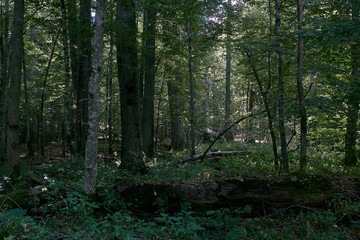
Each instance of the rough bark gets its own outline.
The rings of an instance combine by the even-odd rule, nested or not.
[[[79,131],[78,146],[78,152],[84,157],[85,151],[86,140],[88,135],[88,120],[89,116],[88,112],[89,86],[89,81],[91,73],[92,64],[91,63],[91,41],[92,37],[91,20],[91,0],[80,0],[80,17],[79,21],[80,39],[79,44],[80,52],[79,77],[78,81],[79,85],[78,93],[80,97],[79,105],[80,111],[80,116],[81,134]]]
[[[69,115],[70,117],[70,106],[69,102],[70,98],[69,94],[70,74],[70,70],[69,47],[68,41],[67,18],[67,13],[66,9],[65,0],[61,0],[62,23],[62,38],[63,48],[64,62],[65,78],[64,101],[63,112],[64,116],[63,121],[63,146],[64,144],[63,154],[65,157],[66,147],[69,149],[71,156],[75,153],[71,137],[70,120]]]
[[[44,156],[44,152],[45,140],[46,136],[45,136],[44,115],[44,109],[46,90],[48,77],[53,57],[55,52],[55,48],[57,43],[58,33],[53,39],[53,43],[52,47],[47,66],[45,70],[43,81],[42,91],[41,96],[39,108],[39,133],[38,140],[40,148],[40,153],[43,157]]]
[[[264,210],[271,210],[277,207],[289,208],[304,207],[316,207],[327,208],[329,199],[337,197],[340,192],[345,198],[350,198],[355,201],[359,201],[360,183],[360,178],[356,177],[344,177],[338,178],[325,176],[303,175],[294,173],[288,176],[280,177],[241,177],[200,180],[172,181],[139,181],[133,182],[127,185],[119,184],[116,188],[118,194],[127,202],[133,203],[140,209],[144,211],[155,212],[158,208],[156,201],[160,198],[169,211],[179,211],[183,202],[191,202],[193,210],[200,210],[221,207],[229,207],[251,205],[254,212],[258,212],[263,213]]]
[[[226,8],[227,13],[226,28],[226,40],[225,44],[226,52],[226,72],[225,99],[225,127],[227,127],[230,125],[231,95],[231,89],[230,91],[231,83],[231,62],[232,58],[231,53],[231,26],[230,22],[231,12],[231,0],[228,0],[227,5],[227,10]],[[233,140],[233,136],[231,132],[232,131],[228,131],[224,137],[228,140]]]
[[[19,138],[20,116],[20,108],[19,110],[20,103],[21,81],[22,66],[24,51],[23,36],[24,14],[24,0],[14,0],[14,11],[12,28],[11,39],[11,53],[9,75],[10,83],[9,96],[7,137],[7,160],[5,170],[7,175],[12,175],[13,169],[19,165],[19,159],[20,155],[19,150]]]
[[[24,93],[24,101],[26,128],[26,135],[25,139],[27,147],[27,151],[28,151],[27,155],[29,156],[33,156],[34,154],[34,150],[32,145],[33,141],[33,140],[30,122],[29,103],[28,91],[27,82],[27,73],[25,57],[24,55],[23,60],[23,73]]]
[[[113,47],[114,49],[113,43],[113,39],[111,35],[110,44],[109,59],[107,77],[106,75],[107,87],[107,92],[108,100],[107,98],[108,103],[107,110],[108,110],[107,117],[106,122],[107,120],[108,140],[108,151],[111,155],[113,153],[113,149],[112,145],[113,141],[113,136],[112,127],[113,129],[112,117],[113,111],[112,113],[113,91],[113,86],[112,88],[113,82]]]
[[[188,58],[188,62],[189,80],[190,100],[189,104],[190,120],[190,139],[191,143],[190,147],[191,155],[195,155],[195,121],[194,117],[195,105],[194,99],[195,97],[194,86],[193,77],[192,56],[192,22],[191,15],[190,11],[187,12],[188,16],[186,18],[186,28],[187,36]]]
[[[182,84],[182,79],[181,74],[175,71],[174,83],[170,80],[171,81],[167,81],[168,94],[169,100],[169,106],[171,130],[171,148],[174,150],[181,150],[184,148],[186,140],[186,136],[183,122],[182,117],[183,107],[181,103],[181,99],[180,95],[181,93],[180,89]]]
[[[135,172],[145,173],[146,169],[143,159],[140,134],[139,105],[140,107],[139,96],[139,89],[137,75],[137,71],[138,67],[137,62],[137,44],[136,35],[137,31],[135,6],[133,2],[129,0],[122,0],[117,3],[117,17],[116,21],[117,29],[116,33],[117,43],[116,41],[117,53],[118,77],[120,89],[121,107],[121,130],[122,138],[121,161],[120,167]]]
[[[281,11],[281,4],[280,0],[276,0],[276,23],[275,25],[276,35],[278,39],[277,55],[278,59],[278,80],[279,78],[278,85],[278,109],[279,127],[280,135],[281,155],[282,159],[281,163],[283,172],[289,172],[289,168],[288,155],[286,146],[287,144],[286,139],[285,124],[284,101],[284,89],[283,64],[282,54],[281,31],[281,21],[280,17]]]
[[[1,77],[0,100],[0,161],[5,160],[6,146],[6,106],[7,108],[6,100],[8,84],[9,80],[8,75],[8,65],[9,43],[9,38],[8,34],[9,28],[9,0],[5,0],[4,8],[5,7],[4,13],[1,17],[1,25],[0,36],[1,40],[0,44],[1,64]]]
[[[297,84],[299,103],[300,127],[301,131],[300,132],[300,171],[305,172],[307,163],[306,155],[307,143],[306,137],[307,133],[307,118],[305,104],[305,99],[303,87],[303,67],[304,49],[303,51],[304,46],[304,42],[303,38],[300,33],[298,37],[298,59],[297,80]],[[303,0],[297,0],[298,22],[298,30],[301,32],[303,29]]]
[[[360,67],[360,42],[358,41],[351,46],[352,78],[350,85],[348,96],[347,103],[348,106],[346,114],[347,118],[346,126],[345,141],[345,165],[350,166],[354,166],[358,162],[357,158],[356,149],[356,145],[358,124],[359,102],[359,92],[353,89],[359,89]],[[352,19],[354,26],[358,26],[360,20],[359,13],[360,7],[358,2],[354,0],[351,1],[352,7]]]
[[[155,84],[155,39],[156,31],[155,27],[156,23],[156,1],[152,0],[147,3],[148,4],[144,12],[145,17],[146,15],[145,28],[145,40],[144,61],[145,77],[144,96],[143,100],[142,129],[142,139],[143,149],[146,156],[150,158],[154,157],[154,106]]]
[[[89,83],[89,102],[88,106],[89,118],[88,124],[89,126],[87,139],[85,153],[85,167],[84,186],[85,192],[89,195],[94,195],[96,191],[97,166],[98,144],[99,126],[100,104],[99,100],[100,86],[101,73],[103,65],[103,55],[104,41],[103,39],[104,23],[106,4],[106,0],[97,0],[97,4],[94,27],[92,70]]]

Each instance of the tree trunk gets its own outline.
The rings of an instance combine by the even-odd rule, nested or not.
[[[225,99],[225,128],[229,126],[230,124],[231,95],[231,89],[230,91],[231,83],[231,29],[230,18],[232,10],[231,7],[231,0],[228,0],[226,8],[227,15],[226,26],[226,41],[225,45],[226,49],[226,83],[225,90],[226,88]],[[233,137],[231,131],[228,131],[225,136],[225,137],[228,141],[233,140]]]
[[[85,169],[84,186],[85,192],[89,195],[94,195],[96,191],[97,166],[98,144],[99,126],[100,104],[99,100],[101,72],[103,65],[103,53],[104,43],[103,39],[104,23],[106,4],[106,0],[97,0],[97,5],[94,26],[93,54],[92,65],[92,71],[89,83],[89,103],[88,107],[89,117],[89,130],[86,144],[85,159]]]
[[[80,71],[80,54],[78,46],[79,46],[79,39],[78,24],[79,26],[78,19],[78,9],[76,4],[76,0],[69,0],[68,3],[69,28],[68,35],[69,33],[70,47],[71,71],[72,84],[74,93],[74,99],[76,108],[75,109],[75,120],[74,141],[74,146],[76,155],[80,153],[79,145],[80,145],[81,134],[82,128],[81,129],[80,112],[80,102],[81,96],[79,95],[80,91],[79,77]],[[73,161],[76,157],[76,156],[72,156]]]
[[[9,28],[9,0],[5,0],[5,11],[4,16],[1,16],[0,44],[1,64],[1,77],[0,100],[0,161],[5,160],[6,146],[6,108],[7,106],[6,101],[8,84],[9,80],[8,75],[8,65],[9,43],[9,38],[8,34]]]
[[[297,81],[297,85],[299,102],[300,126],[301,131],[300,136],[300,171],[305,173],[307,162],[306,157],[307,139],[306,141],[307,129],[307,120],[305,104],[305,99],[303,87],[303,54],[304,42],[303,38],[300,33],[298,37],[298,60]],[[301,32],[303,29],[303,0],[297,0],[298,22],[298,30]]]
[[[283,172],[289,172],[289,166],[287,149],[286,145],[287,145],[286,139],[285,124],[284,101],[284,86],[283,71],[282,69],[283,65],[282,54],[281,31],[281,23],[280,14],[281,9],[280,4],[281,6],[280,0],[276,0],[276,35],[278,39],[278,46],[277,50],[278,60],[278,75],[279,79],[278,88],[278,112],[279,120],[280,142],[281,145],[282,169]]]
[[[69,52],[67,30],[67,14],[66,9],[65,0],[61,0],[62,22],[62,35],[63,49],[64,59],[65,81],[64,103],[63,110],[64,114],[63,123],[63,140],[64,150],[63,154],[65,157],[66,148],[67,146],[72,156],[75,153],[71,138],[70,119],[69,117],[70,113],[69,100],[70,98],[69,93],[70,71],[70,65]]]
[[[54,55],[55,49],[57,43],[58,33],[57,34],[53,39],[53,44],[49,58],[47,66],[45,70],[44,78],[43,80],[43,84],[40,102],[39,111],[39,134],[38,139],[40,147],[41,155],[44,156],[45,135],[44,117],[44,112],[45,96],[46,92],[47,80],[49,73],[52,61]]]
[[[80,116],[81,134],[79,131],[78,147],[79,153],[84,157],[85,151],[86,140],[88,135],[88,120],[89,116],[88,112],[89,86],[89,82],[91,71],[91,46],[92,48],[91,41],[92,36],[91,21],[91,0],[80,0],[80,36],[81,36],[79,44],[80,50],[80,55],[79,78],[79,91],[78,93],[80,97],[79,105],[80,111]]]
[[[19,138],[20,116],[20,108],[19,110],[20,103],[21,81],[22,64],[23,60],[24,51],[23,36],[24,14],[24,0],[14,0],[14,14],[12,27],[11,40],[11,56],[9,73],[10,85],[9,94],[8,117],[7,140],[7,160],[5,169],[7,176],[11,175],[15,167],[19,166],[19,159],[20,155],[19,148]]]
[[[358,120],[359,104],[359,92],[352,89],[359,89],[360,67],[360,42],[356,41],[351,47],[351,51],[352,71],[353,80],[350,82],[350,86],[347,103],[348,107],[346,115],[347,115],[346,131],[345,136],[345,165],[350,166],[356,165],[357,161],[356,147],[357,133],[358,126],[357,125]],[[352,21],[354,22],[354,26],[358,26],[360,20],[359,15],[359,9],[360,11],[359,3],[355,0],[351,0],[352,8]]]
[[[122,138],[121,161],[120,167],[135,172],[145,173],[146,169],[143,159],[140,134],[139,108],[140,104],[139,99],[139,89],[137,75],[137,71],[138,67],[137,62],[137,41],[136,37],[137,31],[135,6],[133,2],[129,0],[121,0],[117,5],[117,26],[118,26],[116,34],[117,42],[116,41],[117,53],[118,77],[120,90],[121,104],[121,126]]]
[[[189,105],[190,119],[190,139],[191,143],[190,147],[191,155],[195,155],[195,123],[194,114],[195,102],[194,100],[195,96],[193,78],[192,57],[192,27],[191,12],[189,9],[187,12],[188,16],[186,18],[186,28],[188,44],[188,63],[189,79],[190,99]],[[185,7],[189,8],[191,7],[187,6]]]
[[[154,106],[155,84],[155,37],[156,31],[155,27],[156,23],[156,1],[154,0],[147,3],[147,7],[145,9],[144,14],[147,18],[145,22],[145,50],[144,54],[145,72],[145,77],[144,98],[143,103],[142,126],[142,139],[143,149],[146,156],[150,158],[154,157]]]
[[[263,100],[268,119],[268,125],[271,136],[273,148],[273,153],[274,157],[275,169],[279,168],[278,167],[278,163],[277,144],[275,132],[273,125],[273,119],[267,93],[268,92],[264,91],[263,85],[258,74],[250,55],[247,52],[247,56],[251,66],[260,90]]]
[[[23,60],[23,73],[24,91],[24,95],[25,107],[24,105],[25,110],[26,130],[26,141],[28,153],[27,155],[29,156],[33,156],[34,154],[34,152],[32,144],[33,143],[31,127],[30,122],[29,105],[29,101],[27,83],[27,74],[25,57],[24,55]]]
[[[182,83],[182,79],[180,73],[175,71],[175,82],[167,81],[168,94],[169,100],[169,106],[171,130],[171,148],[174,150],[180,150],[184,149],[186,137],[184,126],[182,119],[182,115],[183,109],[180,98],[180,91]]]
[[[159,207],[157,203],[158,199],[161,199],[164,207],[169,211],[181,211],[181,205],[185,202],[191,203],[192,210],[202,210],[223,207],[227,208],[251,205],[254,213],[262,213],[265,211],[271,211],[276,207],[281,208],[314,207],[327,208],[329,200],[341,194],[345,198],[353,199],[354,201],[359,200],[358,195],[360,191],[360,179],[356,177],[349,177],[333,178],[325,176],[299,175],[295,175],[280,177],[240,177],[199,180],[173,181],[134,181],[125,186],[124,184],[116,186],[117,194],[121,196],[127,202],[134,203],[139,209],[149,212],[155,212]]]
[[[108,66],[108,70],[106,78],[107,82],[108,107],[107,120],[106,118],[108,130],[108,153],[111,154],[113,153],[113,149],[112,144],[113,140],[112,135],[113,135],[112,128],[113,128],[112,123],[112,117],[113,111],[112,113],[113,92],[112,88],[113,82],[113,38],[111,33],[110,45],[109,58]]]

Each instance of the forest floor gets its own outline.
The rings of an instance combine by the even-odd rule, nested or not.
[[[79,160],[72,164],[68,156],[62,157],[61,145],[55,143],[46,147],[46,157],[36,155],[30,158],[25,156],[26,146],[23,150],[21,176],[17,179],[0,179],[0,239],[165,239],[360,239],[360,202],[357,193],[349,189],[354,195],[341,191],[336,192],[319,205],[312,205],[301,197],[299,202],[286,202],[282,205],[276,204],[284,196],[280,194],[269,200],[255,201],[256,193],[265,189],[270,197],[286,178],[297,188],[301,188],[304,182],[319,176],[336,182],[323,185],[331,188],[350,176],[357,179],[360,175],[360,167],[346,168],[340,164],[341,152],[309,150],[309,174],[300,176],[296,171],[298,166],[296,153],[290,153],[291,174],[280,175],[275,171],[270,146],[265,144],[249,144],[245,146],[239,143],[220,143],[214,146],[213,151],[241,151],[245,154],[223,157],[206,158],[202,161],[195,161],[179,163],[179,159],[187,156],[186,152],[174,152],[164,149],[154,160],[147,161],[148,173],[143,176],[135,176],[117,167],[117,154],[109,155],[104,152],[104,146],[100,144],[98,183],[98,193],[95,199],[89,199],[82,190],[83,178],[83,163]],[[232,195],[226,195],[234,185],[235,180],[247,187]],[[189,188],[191,196],[201,200],[204,204],[200,206],[189,197],[185,197]],[[310,196],[310,188],[301,189],[301,195]],[[139,200],[139,196],[145,196],[147,207]],[[199,146],[197,152],[202,153],[207,146]],[[211,200],[220,200],[215,204],[208,204]],[[185,190],[180,195],[172,194]],[[223,183],[227,183],[225,187],[218,187]],[[246,195],[239,205],[240,198]],[[151,188],[143,188],[150,184]]]

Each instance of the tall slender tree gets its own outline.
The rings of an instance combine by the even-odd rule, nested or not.
[[[24,52],[23,35],[24,15],[24,0],[14,0],[14,11],[12,28],[11,39],[11,53],[9,75],[10,82],[9,97],[7,136],[7,159],[6,166],[5,170],[7,175],[11,175],[13,171],[19,164],[19,159],[20,155],[19,150],[19,139],[20,117],[20,108],[21,78],[23,58]]]
[[[298,36],[298,54],[297,85],[299,102],[300,126],[301,131],[300,134],[300,171],[305,172],[307,163],[306,156],[307,142],[306,138],[307,132],[307,120],[305,104],[305,99],[303,87],[303,75],[304,67],[303,69],[304,47],[304,41],[301,32]],[[303,29],[303,0],[297,0],[298,24],[298,29],[300,33]]]
[[[281,31],[281,0],[276,0],[276,17],[275,32],[278,39],[277,55],[278,59],[278,76],[279,80],[278,83],[278,115],[279,121],[280,141],[281,147],[282,167],[283,172],[289,172],[288,154],[287,149],[287,145],[285,128],[285,124],[284,101],[284,87],[283,64],[282,48]]]
[[[0,33],[0,51],[1,57],[1,76],[0,99],[0,161],[5,160],[6,146],[6,105],[7,107],[6,101],[7,91],[9,79],[8,76],[8,65],[9,43],[9,34],[8,36],[9,28],[9,0],[5,0],[4,9],[4,13],[2,12],[0,21],[1,21],[0,28],[1,26]],[[3,7],[1,6],[1,12]]]
[[[350,89],[348,90],[347,103],[347,110],[346,114],[347,118],[346,126],[345,141],[345,165],[350,166],[354,166],[357,162],[356,145],[358,125],[359,102],[360,102],[359,94],[360,82],[359,84],[360,74],[360,40],[356,40],[351,44],[351,49],[352,79],[350,82]],[[356,0],[351,0],[352,17],[351,21],[354,28],[359,25],[360,19],[359,15],[360,7],[360,3]]]
[[[187,40],[188,54],[188,62],[189,80],[190,100],[189,104],[190,120],[190,139],[191,143],[190,147],[191,155],[195,155],[195,121],[194,117],[195,105],[195,94],[194,87],[193,72],[192,57],[193,59],[192,53],[192,49],[193,45],[192,40],[193,36],[192,35],[192,9],[193,5],[192,0],[185,0],[185,4],[186,12],[185,10]]]
[[[226,23],[226,38],[225,42],[226,54],[226,83],[225,90],[226,88],[225,101],[225,128],[226,128],[230,125],[231,101],[231,62],[232,58],[231,53],[231,25],[230,20],[231,22],[232,5],[231,0],[228,0],[226,7],[227,16]],[[233,135],[232,137],[231,131],[227,131],[226,135],[225,136],[227,140],[233,140]]]
[[[140,131],[140,114],[139,87],[137,75],[138,62],[137,61],[137,53],[138,51],[136,41],[137,29],[135,3],[130,0],[121,0],[117,2],[116,35],[117,60],[118,72],[118,79],[120,88],[121,108],[121,130],[122,138],[121,159],[121,163],[120,167],[135,172],[145,173],[146,169],[143,159]]]
[[[145,42],[144,56],[145,72],[145,82],[143,102],[142,127],[142,138],[143,150],[147,157],[152,158],[154,154],[154,107],[155,85],[155,41],[156,27],[155,29],[156,21],[156,0],[152,0],[148,1],[144,11],[144,22],[145,26],[144,30]]]
[[[88,107],[89,115],[89,130],[86,144],[85,161],[85,169],[84,186],[85,192],[89,195],[94,195],[96,192],[97,164],[98,146],[99,125],[100,105],[99,98],[101,73],[103,65],[103,53],[104,43],[103,39],[104,25],[104,18],[106,6],[106,0],[97,0],[96,12],[94,26],[93,54],[91,75],[89,83],[89,103]]]

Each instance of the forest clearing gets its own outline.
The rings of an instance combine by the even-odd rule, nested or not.
[[[360,239],[360,177],[359,114],[360,92],[360,1],[355,0],[65,0],[0,0],[0,240],[27,239],[81,240],[148,239]]]

